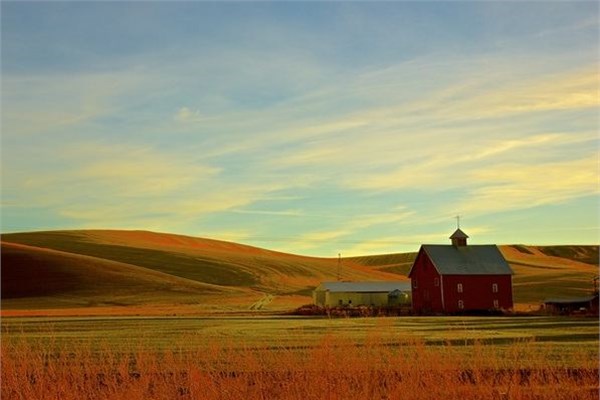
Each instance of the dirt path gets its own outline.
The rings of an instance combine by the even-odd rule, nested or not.
[[[248,308],[251,310],[260,310],[267,305],[273,301],[274,297],[273,295],[269,294],[265,294],[264,296],[254,303]]]

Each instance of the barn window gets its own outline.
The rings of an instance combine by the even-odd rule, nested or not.
[[[457,286],[457,291],[458,293],[462,293],[463,291],[463,287],[462,283],[458,283]]]
[[[417,281],[415,278],[413,281],[413,288],[417,288],[418,287],[417,282]]]
[[[434,281],[434,286],[438,287],[440,282],[439,283],[439,278],[435,278]]]
[[[494,299],[493,302],[494,308],[499,308],[499,301],[496,299]]]
[[[492,286],[492,292],[494,293],[498,293],[498,285],[497,283],[493,283]]]
[[[460,309],[464,309],[464,304],[463,300],[458,300],[458,308]]]

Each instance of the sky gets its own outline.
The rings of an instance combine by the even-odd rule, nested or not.
[[[1,2],[1,232],[67,229],[139,229],[227,240],[298,254],[331,257],[416,251],[422,243],[445,243],[456,228],[456,214],[472,244],[599,244],[599,112],[600,18],[598,2],[55,2]]]

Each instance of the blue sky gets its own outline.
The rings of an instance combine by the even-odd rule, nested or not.
[[[472,243],[598,244],[599,12],[596,2],[221,2],[2,2],[2,231],[96,228],[143,229],[230,240],[293,253],[324,256],[371,254],[417,250],[420,243],[446,243],[455,226],[454,216],[459,214]]]

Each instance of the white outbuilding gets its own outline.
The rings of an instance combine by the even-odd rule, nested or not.
[[[316,305],[324,307],[353,306],[358,306],[362,305],[379,307],[386,306],[411,306],[411,286],[410,282],[404,281],[372,281],[370,282],[322,282],[313,292],[313,300]]]

